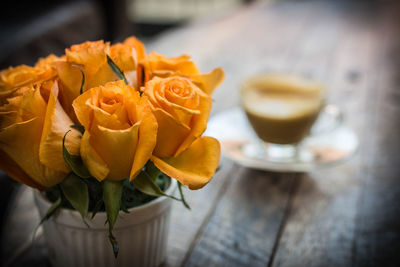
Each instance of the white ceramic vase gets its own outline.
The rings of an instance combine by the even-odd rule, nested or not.
[[[119,253],[117,259],[115,259],[108,237],[108,226],[105,212],[98,212],[93,220],[87,219],[90,229],[83,223],[80,215],[76,210],[62,209],[43,224],[44,234],[49,250],[49,259],[54,267],[109,267],[116,266],[120,267],[131,266],[145,267],[150,266],[158,266],[164,261],[166,254],[166,249],[172,199],[167,197],[159,197],[144,205],[129,209],[129,213],[120,212],[113,231],[119,246]],[[45,215],[51,204],[42,194],[36,191],[35,196],[35,201],[41,217]],[[175,191],[178,183],[173,178],[166,193],[172,195]]]

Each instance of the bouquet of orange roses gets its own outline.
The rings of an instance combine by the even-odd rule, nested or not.
[[[58,57],[54,55],[41,59],[32,67],[24,65],[0,71],[0,168],[17,181],[46,192],[46,196],[53,203],[43,220],[47,219],[60,207],[74,208],[85,219],[89,211],[94,215],[99,211],[106,211],[110,238],[115,254],[119,251],[112,230],[120,210],[143,204],[158,196],[164,196],[165,178],[170,177],[178,181],[180,198],[172,197],[183,202],[187,206],[181,190],[182,185],[195,189],[201,188],[209,182],[217,168],[220,156],[220,145],[216,139],[202,136],[207,124],[212,103],[211,93],[223,81],[224,73],[219,67],[203,75],[186,54],[175,58],[168,58],[155,53],[146,54],[144,45],[133,36],[123,42],[111,45],[102,41],[87,42],[65,49],[65,55]]]

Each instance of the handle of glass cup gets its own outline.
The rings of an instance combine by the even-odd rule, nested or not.
[[[344,115],[342,111],[335,105],[331,104],[327,104],[322,110],[318,118],[311,131],[312,135],[318,135],[327,133],[337,128],[343,123],[344,119]]]

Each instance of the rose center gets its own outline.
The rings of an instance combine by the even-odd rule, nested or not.
[[[118,110],[120,109],[122,105],[123,99],[120,99],[119,95],[115,95],[113,96],[104,96],[100,101],[100,108],[109,113],[109,114],[113,114]]]
[[[169,93],[175,96],[175,97],[188,99],[193,98],[193,91],[192,91],[190,86],[187,82],[186,80],[180,80],[178,81],[174,81],[168,84],[167,88],[166,88]]]
[[[108,98],[104,98],[103,101],[104,104],[110,105],[114,105],[116,102],[116,100],[114,99]]]

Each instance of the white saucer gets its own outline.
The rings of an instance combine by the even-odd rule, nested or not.
[[[328,118],[321,115],[314,127],[320,134],[313,134],[306,138],[299,146],[297,156],[289,159],[279,160],[266,157],[261,151],[262,144],[254,132],[251,126],[248,122],[245,114],[239,106],[214,115],[209,121],[207,130],[204,135],[215,137],[220,141],[223,155],[237,163],[246,167],[256,169],[280,172],[308,172],[318,168],[330,166],[340,163],[347,159],[357,150],[358,144],[358,140],[357,136],[353,131],[342,124],[336,125],[328,131],[318,131],[321,128],[326,128]]]

